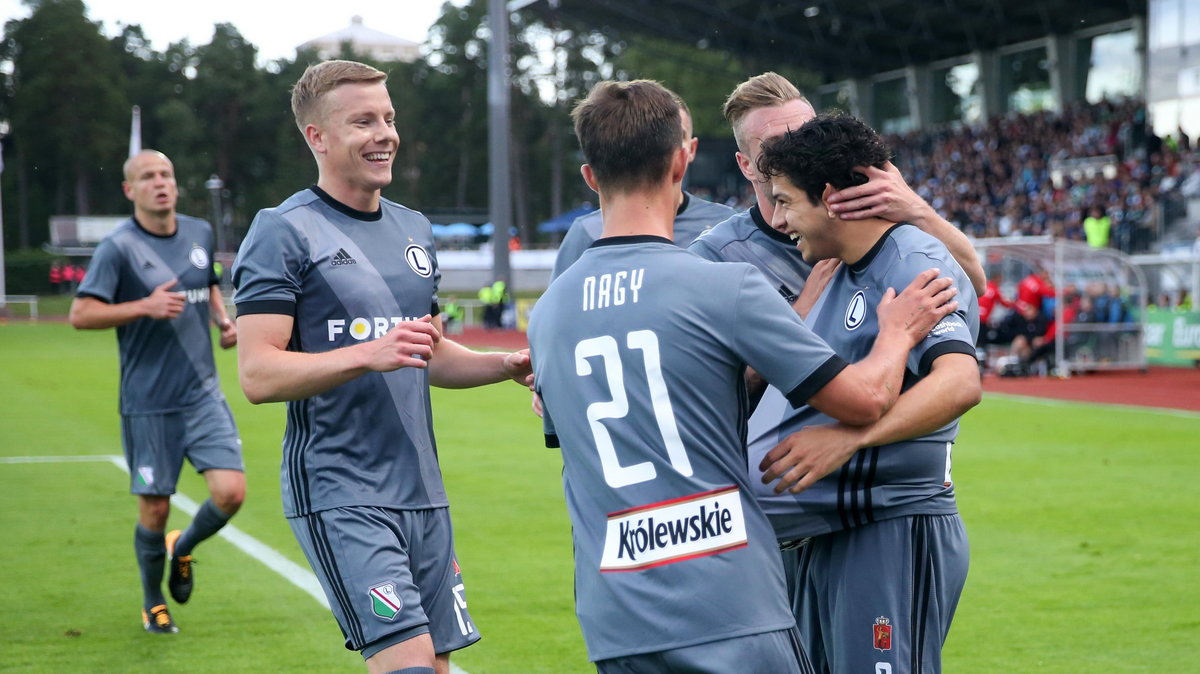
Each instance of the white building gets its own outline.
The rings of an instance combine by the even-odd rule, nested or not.
[[[393,61],[414,62],[421,57],[419,43],[366,27],[361,16],[353,16],[349,26],[320,37],[305,42],[296,49],[315,49],[321,59],[335,58],[341,55],[343,44],[349,43],[355,52],[368,56],[376,61]]]

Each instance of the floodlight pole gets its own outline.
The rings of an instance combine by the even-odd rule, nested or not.
[[[488,0],[488,24],[491,36],[488,52],[488,115],[489,211],[494,228],[492,236],[494,279],[504,281],[511,290],[512,284],[508,238],[512,223],[510,136],[510,93],[508,85],[509,37],[509,18],[505,0]]]

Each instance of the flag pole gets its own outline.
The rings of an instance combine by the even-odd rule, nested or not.
[[[141,115],[140,106],[136,105],[132,107],[131,125],[129,145],[129,157],[132,157],[141,152],[142,147],[141,128]]]

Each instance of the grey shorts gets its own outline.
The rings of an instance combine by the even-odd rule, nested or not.
[[[347,649],[361,651],[365,659],[387,647],[425,633],[431,636],[436,654],[462,649],[481,639],[469,614],[463,581],[454,551],[452,529],[448,508],[401,510],[362,506],[331,509],[287,520],[322,587],[344,636]]]
[[[199,473],[212,469],[226,469],[244,471],[240,439],[229,407],[224,397],[213,397],[185,410],[160,414],[136,415],[122,415],[121,420],[124,454],[130,471],[131,493],[141,495],[174,495],[185,457]]]
[[[808,656],[819,671],[835,673],[880,672],[923,674],[941,672],[941,651],[966,580],[969,554],[965,529],[958,514],[950,515],[917,515],[890,519],[813,538],[794,555],[796,589],[792,605]],[[790,557],[784,552],[785,566]]]
[[[814,671],[802,648],[796,628],[720,640],[678,649],[600,660],[595,663],[598,674],[656,674],[664,672],[678,672],[721,674],[736,672],[740,674],[812,674]]]

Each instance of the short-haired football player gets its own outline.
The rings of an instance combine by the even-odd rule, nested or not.
[[[167,586],[173,600],[181,604],[189,600],[194,586],[192,551],[196,545],[218,532],[241,507],[246,493],[241,447],[233,417],[219,385],[213,354],[210,322],[221,329],[220,346],[231,349],[237,342],[237,328],[228,317],[213,264],[214,233],[207,221],[176,213],[178,191],[172,162],[161,151],[143,150],[125,161],[123,189],[135,212],[99,244],[70,309],[70,323],[77,329],[116,329],[121,363],[120,405],[123,446],[131,477],[131,492],[138,496],[139,510],[134,542],[143,591],[142,623],[148,633],[178,633],[161,588],[165,564],[169,564]],[[204,476],[210,494],[185,530],[165,531],[176,486],[185,458]]]
[[[242,387],[250,402],[288,401],[282,467],[283,512],[324,590],[349,648],[362,652],[369,672],[447,673],[450,653],[481,638],[469,614],[432,429],[429,386],[464,388],[513,379],[529,385],[528,353],[475,353],[443,337],[437,292],[440,277],[430,223],[423,215],[381,197],[381,189],[390,183],[398,138],[384,72],[352,61],[327,61],[309,67],[292,90],[294,118],[317,162],[318,183],[257,214],[233,268],[241,339],[239,370]]]

